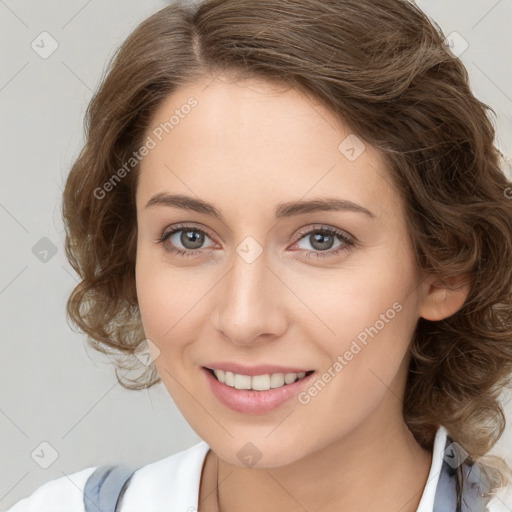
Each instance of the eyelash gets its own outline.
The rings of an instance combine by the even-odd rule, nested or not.
[[[299,230],[298,234],[301,236],[295,240],[294,244],[298,243],[308,235],[315,233],[319,233],[332,235],[338,238],[344,244],[333,250],[325,251],[312,251],[304,250],[310,254],[315,254],[317,258],[321,258],[333,256],[350,250],[356,243],[356,239],[347,233],[329,226],[321,225],[320,227],[306,228]],[[181,231],[188,230],[200,233],[211,239],[213,238],[204,230],[195,226],[181,224],[176,226],[169,232],[164,231],[161,236],[155,242],[163,244],[174,234]],[[199,256],[206,252],[212,252],[212,249],[199,249],[197,250],[179,249],[171,245],[163,247],[168,251],[183,257]],[[305,257],[310,258],[310,256]]]

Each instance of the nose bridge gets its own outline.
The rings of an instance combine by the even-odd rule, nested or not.
[[[236,252],[233,256],[233,263],[231,269],[225,277],[223,286],[219,287],[219,294],[217,298],[216,328],[231,339],[233,343],[244,344],[251,343],[263,334],[265,339],[271,336],[280,335],[286,324],[283,307],[282,296],[278,288],[279,281],[268,267],[268,258],[262,247],[256,245],[254,240],[246,240],[237,247]]]

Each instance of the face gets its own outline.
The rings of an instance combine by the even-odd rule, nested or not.
[[[255,80],[235,81],[222,77],[179,88],[159,107],[146,134],[150,149],[142,161],[136,196],[138,229],[136,284],[144,330],[158,355],[154,362],[166,388],[193,429],[226,461],[241,466],[243,450],[257,452],[256,466],[269,467],[288,464],[354,436],[400,422],[409,346],[419,315],[419,278],[407,232],[401,199],[392,184],[382,154],[355,137],[330,111],[300,92]]]

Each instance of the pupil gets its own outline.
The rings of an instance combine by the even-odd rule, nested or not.
[[[314,238],[311,240],[311,244],[315,249],[322,250],[328,249],[332,247],[333,240],[333,236],[329,234],[316,233],[310,236]]]
[[[188,249],[195,249],[200,248],[203,243],[204,236],[202,233],[195,231],[183,231],[181,237],[181,243]]]

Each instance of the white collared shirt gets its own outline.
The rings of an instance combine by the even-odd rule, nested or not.
[[[209,446],[204,440],[194,446],[142,467],[134,473],[123,499],[122,512],[197,512],[201,472]],[[83,493],[87,479],[95,470],[97,466],[87,468],[72,474],[47,482],[34,491],[31,495],[15,504],[8,512],[84,512]],[[427,481],[416,512],[433,512],[434,499],[442,464],[447,435],[446,429],[441,426],[437,431],[434,442],[432,462]],[[512,512],[512,483],[490,500],[487,512]]]

